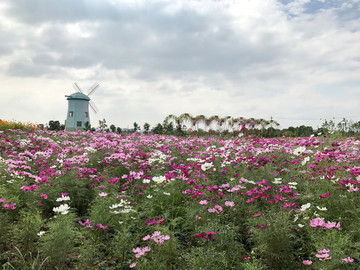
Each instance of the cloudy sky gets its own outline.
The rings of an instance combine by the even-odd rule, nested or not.
[[[58,120],[63,123],[67,112],[67,100],[64,96],[75,92],[72,86],[76,81],[85,92],[96,81],[101,85],[90,97],[99,110],[97,114],[90,112],[92,126],[98,126],[98,120],[105,118],[108,124],[130,128],[135,121],[142,126],[147,121],[152,127],[170,114],[179,115],[183,113],[240,117],[274,119],[283,127],[304,125],[320,126],[324,118],[339,121],[344,117],[360,122],[360,0],[132,0],[1,0],[0,5],[0,78],[1,82],[0,119],[47,123],[51,120]]]

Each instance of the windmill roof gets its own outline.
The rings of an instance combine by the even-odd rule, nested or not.
[[[74,93],[70,95],[66,95],[68,101],[69,100],[83,100],[90,101],[90,98],[86,95],[79,92],[75,92],[77,93]]]

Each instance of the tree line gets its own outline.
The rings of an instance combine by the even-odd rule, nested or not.
[[[291,126],[280,130],[278,121],[252,118],[247,119],[242,117],[234,118],[230,116],[222,117],[216,116],[207,117],[203,115],[199,115],[194,117],[187,113],[176,116],[172,114],[167,116],[162,123],[158,123],[151,129],[150,123],[145,123],[142,127],[136,122],[133,123],[133,128],[121,128],[114,125],[115,124],[108,125],[105,119],[99,120],[99,124],[97,128],[91,127],[90,123],[86,121],[84,130],[117,133],[128,134],[136,132],[147,134],[151,133],[180,136],[227,136],[252,135],[263,137],[278,137],[282,136],[289,137],[308,137],[312,135],[319,135],[328,136],[332,135],[351,136],[360,136],[360,121],[356,122],[343,118],[340,122],[336,123],[332,120],[324,120],[322,126],[315,129],[311,126],[307,126],[303,125],[296,127]],[[41,127],[46,129],[55,131],[64,130],[65,126],[58,121],[51,120],[48,124]]]

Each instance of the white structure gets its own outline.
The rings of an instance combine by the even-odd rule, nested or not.
[[[68,102],[68,108],[67,117],[65,123],[65,129],[70,130],[83,129],[87,121],[90,125],[89,104],[93,110],[96,114],[97,111],[94,104],[90,100],[89,96],[99,87],[99,83],[95,83],[89,90],[88,94],[86,96],[76,82],[73,87],[78,91],[70,95],[66,95]]]

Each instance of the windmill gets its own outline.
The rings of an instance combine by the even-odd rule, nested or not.
[[[65,123],[65,129],[70,130],[83,129],[86,122],[90,123],[89,110],[89,105],[94,112],[97,113],[97,109],[94,103],[90,100],[89,96],[94,93],[99,86],[97,82],[89,88],[87,96],[81,89],[75,81],[73,87],[77,92],[70,95],[66,95],[68,102],[68,108],[67,117]]]

